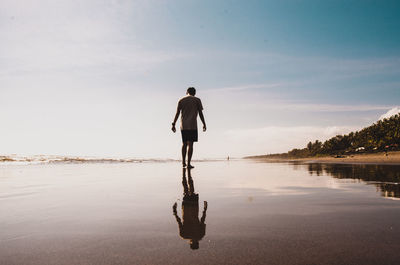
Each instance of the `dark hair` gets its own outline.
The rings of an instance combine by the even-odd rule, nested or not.
[[[194,96],[196,93],[196,89],[194,87],[190,87],[187,89],[187,93],[188,93],[192,96]]]

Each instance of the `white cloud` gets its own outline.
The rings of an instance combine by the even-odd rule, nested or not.
[[[54,1],[42,0],[40,1],[6,1],[1,4],[3,10],[0,14],[0,29],[2,33],[2,47],[0,51],[0,78],[20,77],[28,74],[37,75],[53,75],[63,73],[70,75],[75,72],[83,72],[89,74],[99,74],[116,72],[143,73],[162,63],[184,56],[184,54],[147,48],[135,32],[135,27],[129,25],[141,19],[144,15],[145,1],[121,1],[117,2],[105,1]]]
[[[394,107],[381,116],[380,116],[379,120],[381,120],[392,117],[393,116],[400,113],[400,107],[398,106],[396,107]]]

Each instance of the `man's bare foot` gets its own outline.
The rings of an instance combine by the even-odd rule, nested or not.
[[[195,167],[189,164],[187,167],[190,169],[194,168]]]

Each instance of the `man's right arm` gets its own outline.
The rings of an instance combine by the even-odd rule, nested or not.
[[[203,110],[203,107],[200,99],[198,99],[198,108],[199,116],[203,124],[203,131],[205,132],[207,128],[206,129],[206,125],[204,117],[202,110]]]
[[[180,229],[181,229],[182,225],[181,219],[180,218],[177,213],[177,203],[175,202],[173,206],[173,214],[175,217]]]
[[[178,118],[181,110],[180,103],[179,101],[178,103],[177,110],[173,121],[172,123],[172,127],[171,129],[175,134],[176,130],[175,125]]]

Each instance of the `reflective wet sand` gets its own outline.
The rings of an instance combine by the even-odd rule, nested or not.
[[[400,256],[400,205],[398,187],[400,166],[259,163],[248,161],[223,161],[219,162],[198,162],[191,172],[183,171],[178,163],[128,163],[54,164],[17,166],[7,165],[0,166],[0,264],[205,264],[397,264]]]

